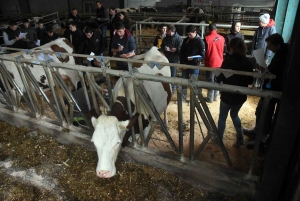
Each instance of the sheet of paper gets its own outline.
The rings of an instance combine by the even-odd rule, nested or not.
[[[95,59],[93,58],[87,58],[87,60],[91,61]],[[92,52],[89,54],[92,56],[96,55]]]
[[[40,46],[40,40],[37,40],[36,45],[39,46]]]
[[[27,33],[28,32],[24,33],[20,32],[19,37],[20,39],[25,37]]]
[[[255,57],[256,61],[257,62],[259,66],[261,66],[265,68],[267,68],[267,65],[264,59],[264,49],[256,49],[258,50],[253,50],[253,56]]]

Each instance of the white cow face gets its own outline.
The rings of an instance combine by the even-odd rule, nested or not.
[[[116,174],[116,169],[115,164],[122,142],[124,135],[126,132],[126,127],[129,123],[129,120],[125,121],[120,121],[114,116],[99,115],[98,119],[92,117],[91,121],[95,130],[92,137],[92,141],[96,148],[98,156],[98,161],[96,171],[97,176],[104,178],[110,178]]]

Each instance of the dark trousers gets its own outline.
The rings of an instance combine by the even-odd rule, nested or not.
[[[219,91],[215,90],[211,90],[209,89],[207,94],[207,98],[212,101],[213,99],[214,101],[217,97],[219,93]],[[215,83],[215,76],[213,72],[211,71],[206,71],[206,81],[208,82]]]
[[[274,111],[275,113],[275,108],[278,103],[278,99],[271,98],[266,113],[263,130],[263,136],[265,136],[269,134],[270,132],[273,119]],[[261,113],[263,106],[264,98],[260,98],[260,99],[257,106],[255,114],[256,116],[256,125],[254,129],[257,133],[257,127],[261,119]]]

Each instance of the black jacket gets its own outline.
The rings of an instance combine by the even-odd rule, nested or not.
[[[233,70],[242,71],[253,72],[253,68],[252,63],[247,57],[243,55],[233,54],[223,61],[221,68],[224,69],[229,69]],[[224,84],[240,86],[247,87],[251,84],[253,83],[253,77],[241,75],[237,75],[235,74],[227,78],[225,77],[223,73],[221,73],[217,78],[217,83],[223,82]],[[225,92],[221,92],[221,100],[225,103],[229,105],[238,105],[244,103],[247,99],[247,95],[233,93]]]
[[[161,50],[165,55],[168,59],[170,63],[177,63],[179,61],[179,57],[183,39],[175,32],[173,36],[168,35],[164,38],[161,46]],[[167,47],[172,48],[176,48],[176,52],[172,53],[172,52],[165,51],[166,46]]]
[[[79,29],[77,28],[75,32],[73,32],[68,29],[66,29],[64,33],[64,37],[68,39],[72,44],[74,46],[76,54],[77,53],[81,53],[77,51],[79,50],[78,49],[82,41],[83,36],[83,32]]]
[[[40,43],[41,46],[52,41],[56,40],[58,37],[59,39],[59,35],[53,32],[53,35],[51,37],[45,32],[42,37]]]
[[[265,89],[269,89],[275,91],[282,91],[283,87],[282,86],[283,77],[285,64],[287,59],[288,49],[288,44],[284,44],[275,54],[268,67],[269,72],[275,75],[276,75],[276,79],[273,80],[269,83],[269,79],[266,79],[264,82],[263,88]],[[268,83],[270,84],[270,88],[265,87]]]
[[[199,59],[188,60],[187,56],[188,57],[190,56],[201,55],[204,59],[205,55],[205,44],[198,34],[197,34],[195,38],[191,39],[188,37],[183,40],[180,52],[180,63],[182,64],[193,65],[197,65],[201,62],[200,61]]]
[[[91,38],[88,38],[84,35],[80,44],[78,48],[78,53],[86,54],[90,55],[91,52],[95,53],[95,55],[99,55],[103,53],[105,49],[103,36],[102,35],[98,29],[95,29]]]

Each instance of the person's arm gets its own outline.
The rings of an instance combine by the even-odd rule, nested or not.
[[[176,50],[179,55],[181,50],[183,40],[179,35],[178,39],[177,43],[178,42]]]
[[[124,54],[120,55],[120,57],[124,58],[128,58],[132,57],[136,55],[136,44],[135,40],[133,36],[132,36],[128,39],[128,41],[129,39],[128,44],[127,50],[130,51]]]
[[[17,40],[18,39],[14,39],[10,40],[9,41],[7,33],[4,31],[3,33],[3,37],[5,45],[13,45]]]

